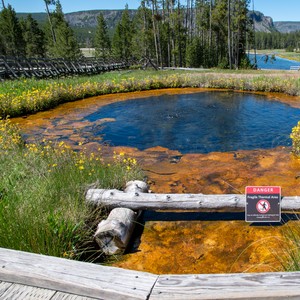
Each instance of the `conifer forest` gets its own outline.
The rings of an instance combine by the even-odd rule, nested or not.
[[[121,18],[113,29],[109,29],[103,15],[100,11],[97,18],[97,25],[91,36],[91,45],[95,50],[95,57],[105,60],[111,58],[122,60],[133,60],[137,62],[150,59],[153,63],[160,67],[200,67],[209,68],[214,67],[234,69],[241,68],[247,68],[250,64],[246,54],[251,49],[257,48],[262,49],[267,47],[271,49],[278,46],[282,48],[293,48],[293,38],[288,34],[284,35],[278,32],[272,33],[256,33],[251,18],[249,18],[250,0],[142,0],[137,10],[132,14],[127,6],[123,9]],[[47,18],[46,22],[38,22],[29,14],[25,17],[19,18],[13,7],[2,0],[2,9],[0,13],[0,55],[12,56],[41,57],[73,59],[79,59],[82,55],[80,49],[82,42],[65,19],[62,6],[59,0],[43,0]]]

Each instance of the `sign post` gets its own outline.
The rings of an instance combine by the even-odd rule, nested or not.
[[[246,222],[281,222],[281,207],[280,203],[281,199],[281,187],[277,186],[248,186],[245,193],[246,195],[246,201],[245,218]]]

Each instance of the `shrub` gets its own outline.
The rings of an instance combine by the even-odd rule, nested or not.
[[[300,156],[300,120],[297,125],[292,129],[292,134],[291,132],[290,137],[292,140],[292,151],[296,156]]]

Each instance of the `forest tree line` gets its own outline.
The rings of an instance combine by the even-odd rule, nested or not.
[[[292,51],[300,52],[300,31],[296,31],[294,32],[287,33],[273,32],[269,33],[261,32],[257,32],[255,36],[256,38],[256,48],[260,50],[269,49],[284,49],[287,51],[294,52]]]
[[[250,0],[147,0],[141,2],[136,14],[131,19],[127,5],[123,11],[121,19],[117,24],[112,36],[109,32],[103,15],[99,13],[98,22],[91,44],[95,47],[95,56],[104,60],[111,57],[121,60],[136,59],[136,61],[150,59],[159,66],[178,67],[202,67],[241,68],[249,66],[246,50],[254,47],[254,39],[253,24],[247,15]],[[26,18],[18,19],[15,11],[11,5],[5,6],[4,0],[2,0],[2,9],[0,13],[0,54],[9,55],[21,55],[29,57],[62,57],[68,59],[77,59],[82,56],[78,42],[72,29],[65,20],[60,0],[43,0],[48,17],[45,25],[41,26],[29,14]],[[260,47],[261,43],[260,36],[257,36],[256,41]]]

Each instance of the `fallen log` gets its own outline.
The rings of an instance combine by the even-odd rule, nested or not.
[[[137,213],[130,209],[126,208],[114,208],[110,213],[106,220],[103,220],[98,224],[96,232],[94,236],[95,240],[104,254],[108,255],[119,254],[124,252],[128,244],[130,238],[133,231],[135,222],[137,217]]]
[[[103,205],[111,208],[118,207],[124,207],[136,210],[182,210],[205,211],[221,211],[232,212],[245,211],[245,195],[232,194],[218,195],[188,194],[165,194],[143,193],[136,192],[126,193],[117,190],[89,189],[86,195],[86,200],[96,205]],[[300,197],[295,196],[293,197],[282,197],[281,206],[282,211],[300,211]]]
[[[97,243],[103,252],[108,255],[120,254],[124,252],[128,244],[134,229],[139,213],[132,210],[128,208],[118,207],[112,210],[106,220],[103,220],[98,224],[96,232],[94,235],[94,239]],[[144,182],[138,181],[129,181],[126,186],[125,193],[129,192],[132,193],[139,193],[148,192],[148,187]]]

